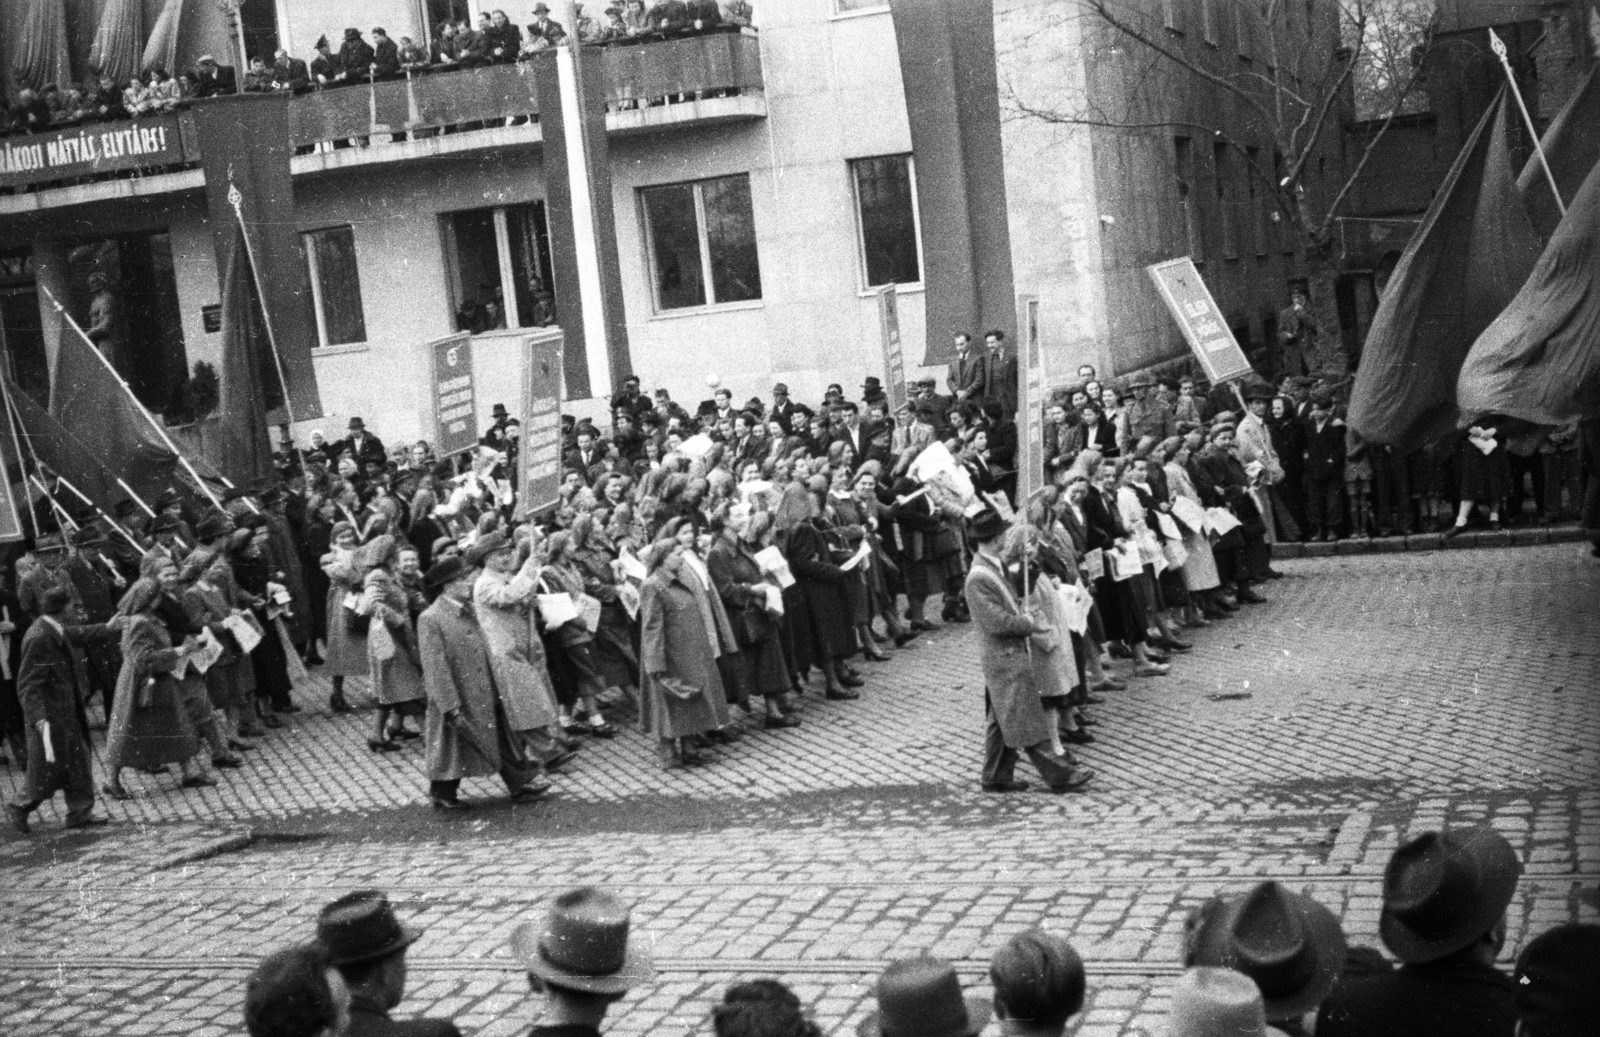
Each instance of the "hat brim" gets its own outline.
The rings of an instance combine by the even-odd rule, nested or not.
[[[336,966],[355,964],[373,960],[387,956],[408,947],[419,939],[424,931],[420,928],[412,927],[401,923],[397,937],[387,945],[352,956],[334,956],[330,954],[329,963]]]
[[[1504,915],[1515,893],[1522,869],[1516,852],[1505,839],[1471,839],[1465,847],[1474,867],[1484,879],[1482,897],[1472,913],[1463,917],[1448,937],[1431,939],[1420,936],[1397,919],[1385,907],[1380,917],[1379,928],[1381,939],[1388,949],[1406,964],[1423,964],[1440,959],[1466,947],[1482,936]]]
[[[615,972],[602,975],[573,973],[555,966],[546,959],[539,947],[540,928],[532,922],[524,922],[512,932],[511,945],[527,972],[541,980],[566,988],[594,994],[621,994],[655,976],[649,954],[631,937],[626,949],[622,966]]]
[[[1315,960],[1315,972],[1312,978],[1292,993],[1268,999],[1263,995],[1266,1020],[1270,1022],[1298,1017],[1319,1005],[1328,995],[1343,969],[1348,944],[1339,918],[1321,904],[1302,894],[1294,894],[1296,900],[1309,906],[1300,914]],[[1239,912],[1245,904],[1245,898],[1239,897],[1209,917],[1197,938],[1192,964],[1230,968],[1248,975],[1242,964],[1232,952],[1228,935]]]
[[[964,994],[963,999],[966,1008],[967,1022],[966,1037],[976,1037],[988,1025],[993,1013],[992,1003],[982,998]],[[875,1009],[857,1025],[857,1037],[885,1037],[881,1028],[879,1012]]]

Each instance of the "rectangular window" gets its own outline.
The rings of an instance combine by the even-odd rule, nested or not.
[[[1192,141],[1189,137],[1174,136],[1176,192],[1179,204],[1184,240],[1182,244],[1197,263],[1204,259],[1204,246],[1202,225],[1195,188],[1195,173]]]
[[[1247,192],[1249,200],[1250,220],[1253,253],[1262,257],[1268,253],[1269,224],[1268,215],[1270,192],[1264,190],[1260,180],[1263,173],[1260,164],[1260,148],[1248,146],[1245,150]]]
[[[887,0],[833,0],[833,10],[835,15],[842,15],[887,10],[889,5]]]
[[[1215,46],[1217,42],[1214,6],[1215,0],[1200,0],[1200,5],[1202,36],[1206,43]]]
[[[1254,52],[1252,38],[1255,28],[1254,15],[1249,6],[1249,0],[1235,0],[1233,5],[1235,41],[1237,54],[1240,59],[1247,62],[1252,59]]]
[[[555,304],[549,243],[543,202],[453,212],[442,216],[453,319],[455,329],[476,334],[506,328],[549,326],[555,322]]]
[[[1230,145],[1218,142],[1213,142],[1213,167],[1217,217],[1221,227],[1223,257],[1231,259],[1236,258],[1239,254],[1237,218],[1232,198],[1234,191]]]
[[[657,311],[757,300],[762,297],[749,178],[744,173],[735,176],[641,189],[640,195],[646,227],[646,242]]]
[[[332,346],[366,342],[366,332],[352,226],[340,226],[302,233],[302,243],[308,266],[320,346]]]
[[[920,244],[912,160],[908,154],[855,160],[851,163],[856,199],[866,288],[874,288],[889,284],[915,284],[921,281]]]

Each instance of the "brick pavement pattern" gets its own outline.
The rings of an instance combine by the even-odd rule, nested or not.
[[[1402,839],[1440,825],[1493,824],[1519,848],[1528,869],[1511,910],[1507,961],[1527,937],[1566,919],[1595,920],[1600,869],[1600,571],[1569,545],[1311,558],[1280,563],[1290,577],[1270,585],[1273,603],[1201,632],[1170,678],[1138,681],[1097,708],[1099,742],[1078,753],[1100,773],[1090,794],[982,796],[978,793],[983,692],[968,627],[947,627],[870,670],[862,700],[838,705],[809,695],[802,729],[767,734],[754,727],[711,768],[662,773],[638,731],[588,746],[547,802],[512,808],[493,781],[466,782],[462,794],[487,802],[460,819],[427,812],[421,753],[368,754],[362,717],[332,717],[320,686],[296,693],[307,708],[215,789],[179,792],[172,777],[139,776],[133,801],[101,805],[119,824],[92,834],[61,832],[59,807],[41,812],[33,838],[0,842],[0,1034],[237,1034],[244,972],[265,949],[306,936],[319,905],[353,888],[380,886],[428,932],[413,949],[406,1012],[455,1015],[464,1032],[502,1035],[525,1030],[538,1007],[506,949],[506,934],[563,886],[605,882],[636,902],[635,925],[657,957],[660,979],[619,1004],[611,1033],[708,1033],[708,1008],[734,978],[779,974],[792,984],[828,1033],[849,1033],[867,1009],[872,978],[889,959],[928,951],[949,958],[982,991],[988,955],[1003,937],[1039,923],[1067,934],[1089,962],[1091,997],[1074,1033],[1090,1037],[1160,1034],[1185,913],[1206,898],[1273,876],[1338,911],[1353,942],[1375,944],[1382,865]],[[0,791],[11,794],[17,775],[0,768]]]

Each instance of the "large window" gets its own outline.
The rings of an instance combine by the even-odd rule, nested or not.
[[[839,15],[886,10],[889,5],[887,0],[833,0],[834,13]]]
[[[862,255],[866,286],[872,288],[892,283],[911,284],[921,282],[920,255],[914,174],[910,155],[898,155],[856,160],[851,163],[859,220]]]
[[[447,213],[444,222],[454,326],[459,330],[480,333],[503,328],[536,327],[554,324],[556,318],[549,242],[543,202]]]
[[[709,180],[647,188],[641,191],[648,254],[657,311],[761,299],[761,284],[748,175],[741,174]]]
[[[302,233],[303,244],[308,266],[320,346],[334,346],[366,342],[366,331],[352,227],[340,226]]]

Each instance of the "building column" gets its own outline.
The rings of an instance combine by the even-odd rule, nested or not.
[[[71,306],[71,280],[67,245],[59,241],[35,241],[32,247],[33,265],[40,312],[40,326],[42,330],[47,364],[53,382],[62,335],[71,333],[63,315],[58,313],[46,292],[52,293],[65,306]]]

